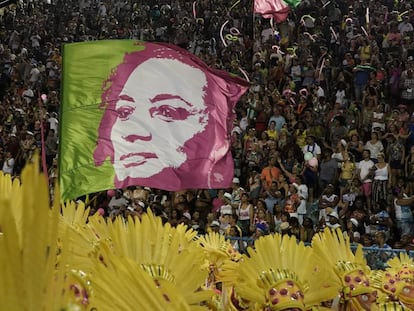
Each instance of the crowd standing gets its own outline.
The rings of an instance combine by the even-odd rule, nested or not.
[[[299,241],[310,242],[314,233],[327,227],[340,228],[356,243],[382,248],[413,249],[414,225],[412,209],[414,202],[414,11],[408,1],[337,1],[303,0],[296,9],[292,9],[286,21],[277,23],[252,12],[252,1],[117,0],[41,1],[32,0],[4,8],[0,20],[0,154],[3,172],[18,177],[22,168],[38,148],[44,151],[51,185],[55,182],[58,172],[57,167],[62,44],[73,42],[106,39],[132,39],[173,43],[194,53],[212,67],[222,69],[248,79],[252,85],[235,108],[236,118],[231,134],[235,176],[230,189],[188,189],[172,192],[138,186],[90,194],[82,198],[91,208],[91,213],[99,212],[105,217],[140,215],[150,208],[172,225],[185,223],[201,233],[216,231],[228,236],[256,238],[274,232],[296,236]],[[235,247],[241,251],[252,242],[235,240]]]

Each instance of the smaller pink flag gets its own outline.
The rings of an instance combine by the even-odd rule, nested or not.
[[[254,0],[254,12],[261,14],[265,18],[273,18],[275,23],[280,23],[286,20],[290,11],[290,7],[282,0]]]

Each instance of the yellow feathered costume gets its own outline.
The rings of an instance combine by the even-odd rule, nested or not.
[[[64,309],[71,309],[70,296],[69,291],[64,291],[67,271],[66,267],[69,254],[66,249],[61,247],[68,241],[68,236],[62,235],[58,238],[58,220],[61,207],[56,203],[50,206],[49,198],[48,183],[45,177],[39,173],[38,159],[36,155],[33,165],[28,165],[22,172],[21,181],[17,179],[12,180],[10,175],[4,175],[0,171],[0,263],[1,267],[0,278],[0,300],[1,310],[13,311],[30,310],[37,310],[52,311]]]
[[[340,297],[340,310],[376,310],[376,298],[372,302],[371,294],[376,297],[373,289],[370,285],[369,274],[370,276],[370,270],[363,255],[361,244],[353,254],[350,244],[349,237],[343,235],[339,228],[335,231],[328,228],[322,233],[315,235],[312,241],[312,247],[320,265],[328,266],[331,271],[332,281],[334,281],[336,289]],[[363,306],[357,298],[361,295],[363,301],[370,305],[368,307]]]
[[[403,306],[405,306],[411,310],[414,310],[414,260],[405,253],[400,253],[399,255],[387,261],[388,268],[384,271],[374,271],[372,274],[373,286],[384,293],[381,301],[398,301]]]
[[[50,207],[47,179],[39,172],[37,156],[33,164],[26,167],[23,171],[21,180],[12,181],[9,175],[0,174],[0,263],[2,267],[0,275],[0,299],[1,309],[11,311],[32,310],[36,311],[79,310],[133,310],[209,310],[204,303],[211,298],[212,292],[201,288],[207,276],[207,271],[203,270],[204,255],[200,245],[194,239],[196,233],[184,226],[172,227],[164,224],[149,211],[141,220],[117,218],[114,222],[107,222],[97,215],[88,218],[88,213],[83,204],[68,203],[62,206],[57,201]]]
[[[329,285],[329,276],[323,268],[318,266],[312,254],[312,249],[301,243],[296,243],[296,238],[276,234],[262,237],[255,242],[255,248],[248,248],[248,254],[243,255],[242,259],[237,263],[228,261],[223,266],[222,272],[219,274],[220,278],[228,287],[233,286],[237,296],[244,306],[247,306],[247,310],[264,310],[273,311],[284,310],[288,308],[296,308],[300,310],[306,310],[319,304],[323,301],[332,299],[337,294],[334,288]]]

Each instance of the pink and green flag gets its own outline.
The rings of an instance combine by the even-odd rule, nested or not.
[[[275,23],[280,23],[284,22],[287,18],[289,14],[291,8],[296,8],[300,4],[302,0],[254,0],[254,12],[261,14],[263,18],[273,18]]]
[[[263,18],[273,18],[275,23],[280,23],[284,22],[287,18],[290,12],[290,8],[286,2],[282,0],[254,0],[254,12],[261,14]]]
[[[230,186],[233,176],[233,162],[230,150],[230,133],[234,116],[234,106],[249,86],[246,81],[222,71],[211,69],[198,58],[187,51],[173,45],[129,40],[108,40],[67,44],[63,47],[63,82],[61,116],[59,165],[59,178],[62,200],[73,199],[82,195],[108,189],[138,185],[173,191],[192,188],[221,188]]]

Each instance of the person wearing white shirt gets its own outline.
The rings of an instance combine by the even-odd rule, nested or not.
[[[50,128],[54,130],[57,136],[58,130],[58,124],[59,122],[57,118],[57,114],[54,112],[53,111],[50,115],[50,116],[47,121],[48,121]]]
[[[371,205],[372,179],[372,170],[374,167],[374,162],[370,159],[371,155],[370,150],[366,149],[365,149],[362,154],[363,159],[359,162],[358,162],[356,166],[357,170],[357,175],[362,184],[362,189],[364,197],[365,196],[368,208],[370,211]]]
[[[246,130],[249,125],[249,119],[247,115],[247,111],[243,110],[242,113],[241,119],[240,120],[239,125],[242,131],[246,131]]]
[[[404,35],[404,33],[411,32],[414,30],[413,26],[410,22],[408,16],[409,15],[405,15],[403,21],[398,25],[398,29],[401,34]]]
[[[318,160],[319,161],[321,157],[321,149],[319,145],[315,142],[315,137],[311,135],[308,135],[306,139],[306,143],[308,143],[302,148],[303,154],[306,154],[308,152],[312,153],[314,157],[316,157]]]
[[[299,206],[297,208],[298,220],[301,225],[302,225],[307,212],[307,208],[306,204],[308,197],[308,186],[305,184],[303,184],[301,178],[297,176],[295,179],[295,183],[293,183],[293,185],[296,189],[300,200]]]
[[[316,95],[318,99],[321,97],[325,97],[325,92],[323,88],[319,85],[316,88]]]
[[[101,2],[98,9],[98,16],[101,17],[105,17],[107,14],[107,9],[104,3],[105,2]]]
[[[108,204],[108,208],[110,209],[110,215],[114,215],[122,208],[126,208],[127,204],[128,206],[128,202],[127,200],[123,195],[122,191],[119,189],[118,188],[115,192],[115,196],[113,196]]]
[[[26,102],[28,104],[30,104],[34,98],[34,93],[32,89],[30,88],[28,88],[24,90],[22,94],[23,98]]]
[[[381,141],[378,137],[379,136],[377,132],[372,132],[371,135],[371,140],[368,140],[365,145],[364,148],[364,149],[368,149],[370,152],[371,159],[372,159],[375,161],[377,161],[377,157],[378,153],[383,152],[384,148],[384,147]]]
[[[4,174],[8,174],[12,175],[13,173],[15,161],[10,152],[6,152],[5,158],[3,164],[2,170]]]
[[[220,216],[223,215],[228,214],[232,214],[233,209],[231,204],[232,196],[230,193],[226,192],[223,197],[224,204],[221,207],[220,205],[219,212]]]
[[[330,220],[328,215],[332,212],[337,212],[337,204],[339,203],[340,197],[336,194],[334,192],[335,188],[332,184],[328,184],[326,188],[322,194],[319,200],[319,219],[324,218],[326,223]]]
[[[336,90],[335,97],[335,102],[340,104],[341,109],[342,108],[345,108],[347,101],[346,96],[346,92],[344,88],[344,85],[340,83],[338,89]]]

